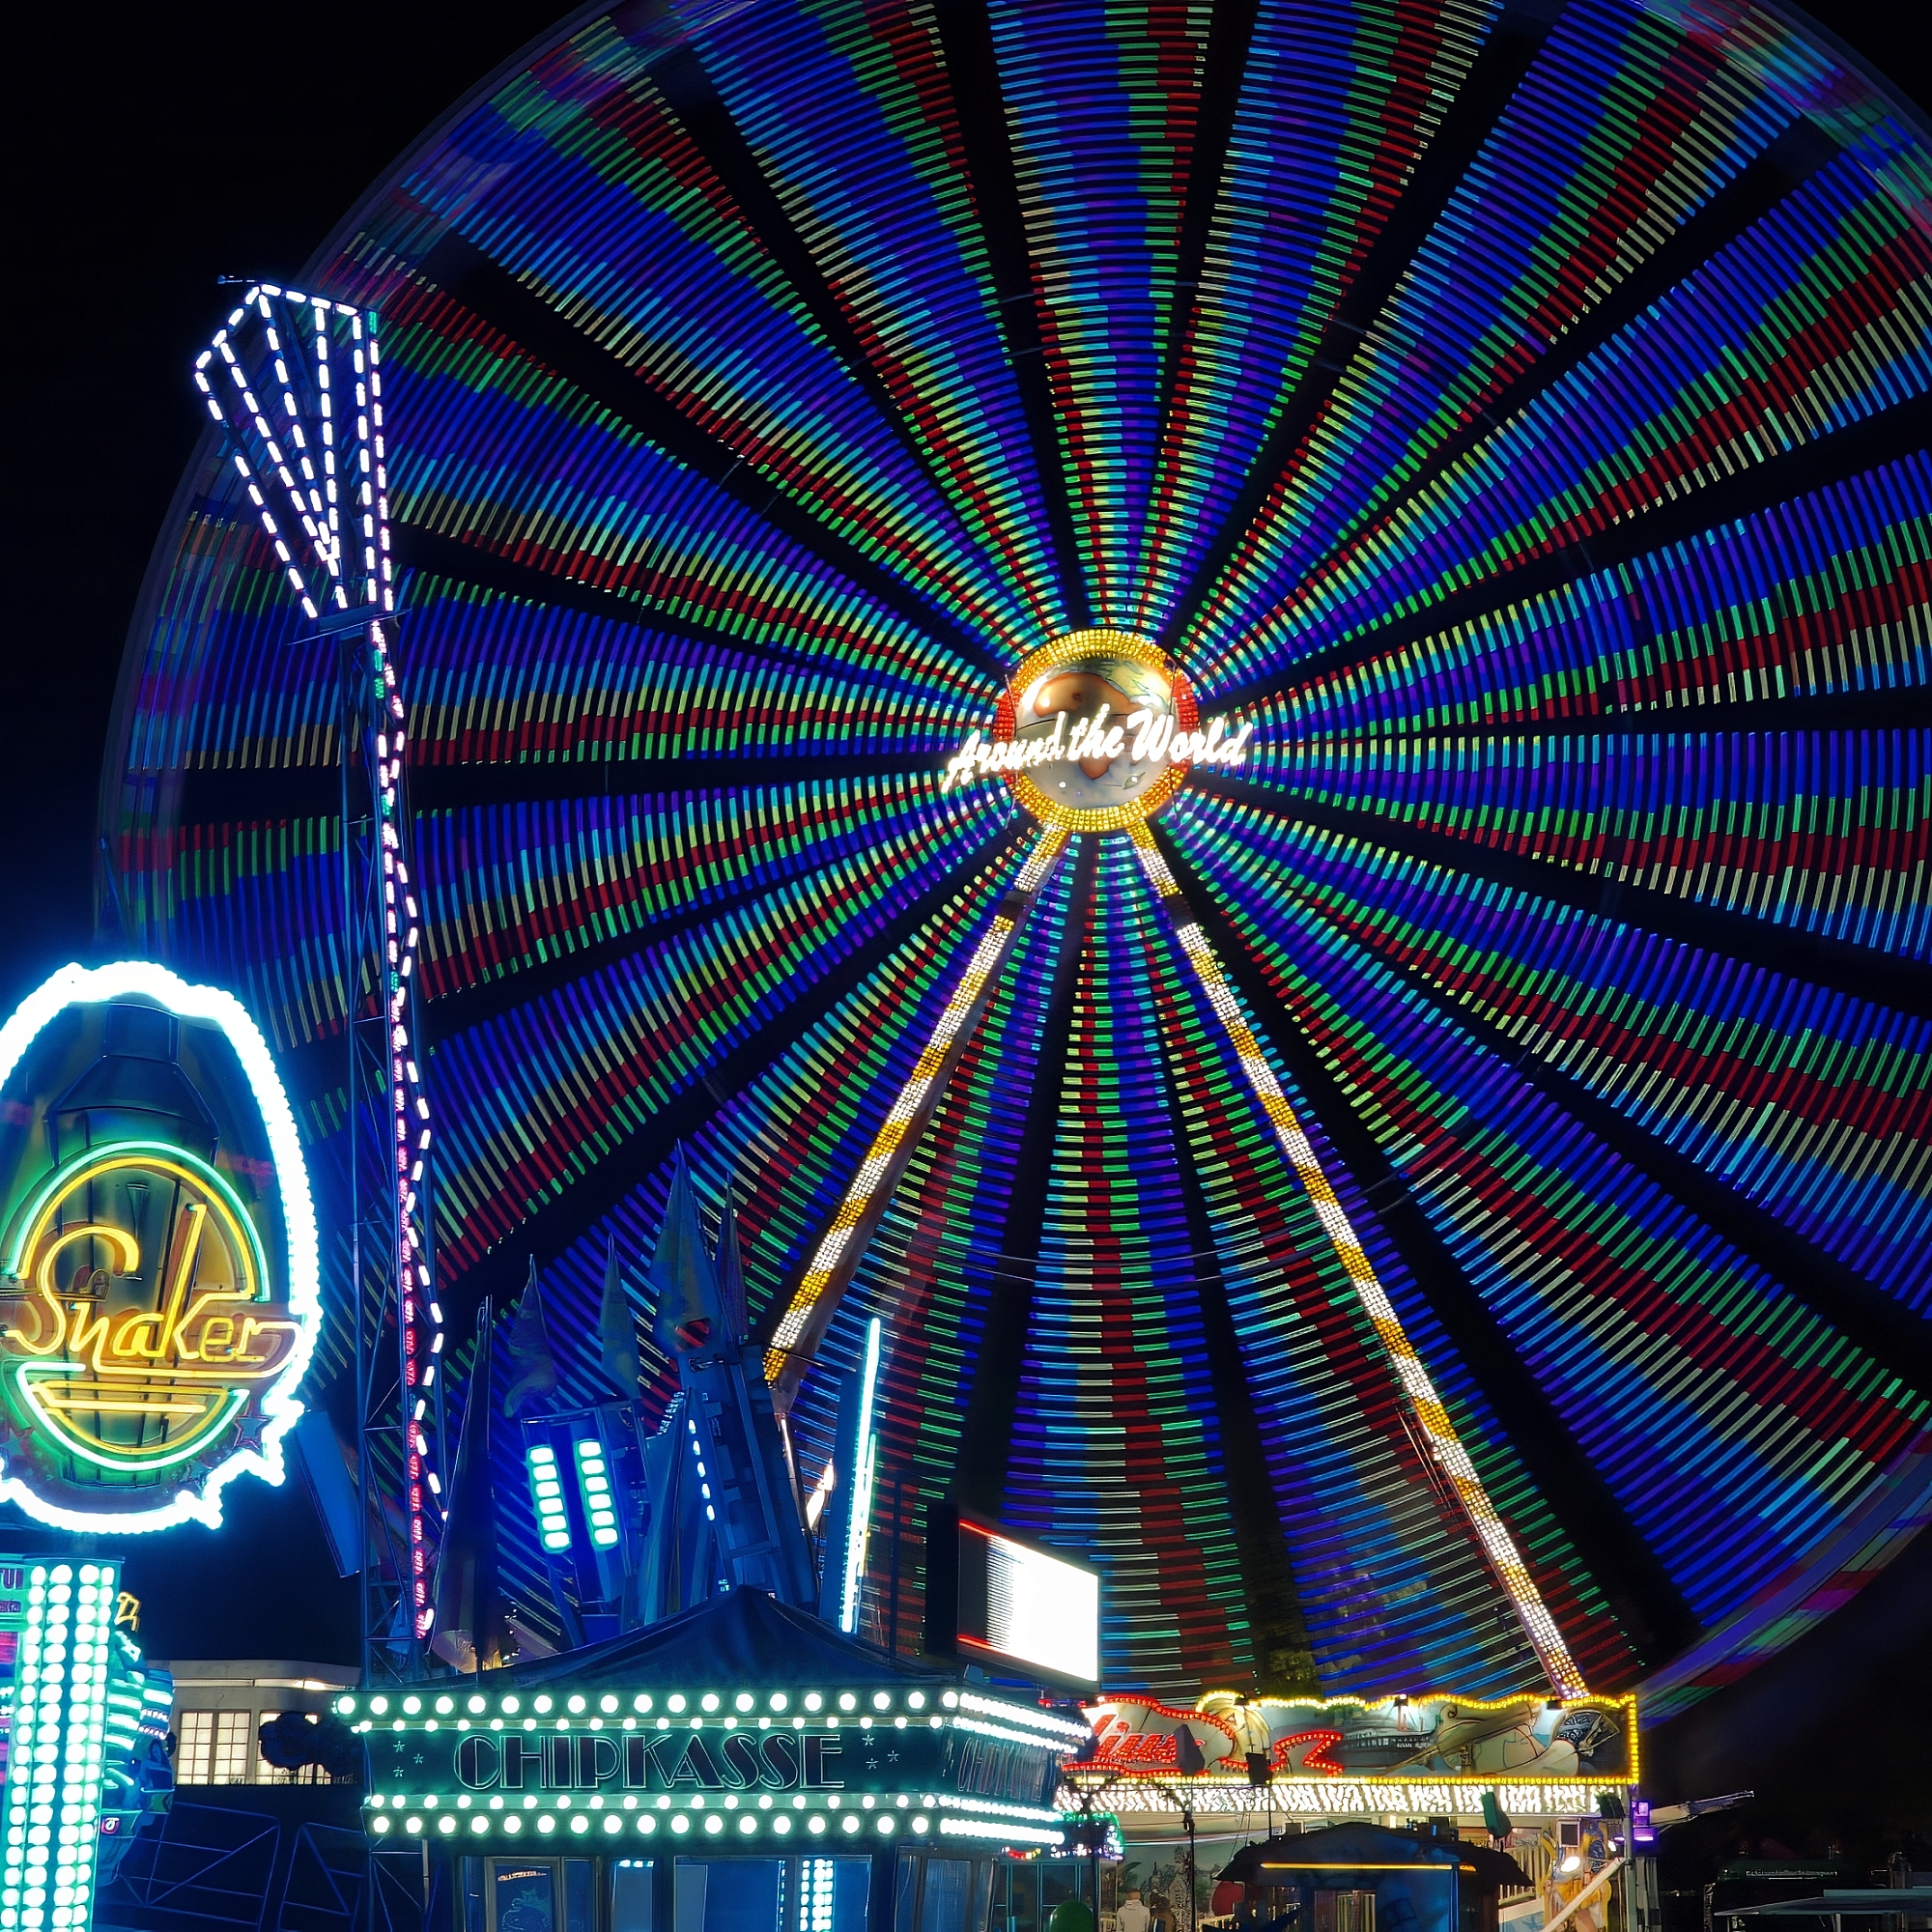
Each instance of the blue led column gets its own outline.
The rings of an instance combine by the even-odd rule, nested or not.
[[[15,1713],[0,1857],[0,1927],[10,1932],[91,1925],[106,1724],[108,1655],[118,1590],[118,1563],[37,1563],[29,1571],[26,1625],[21,1633]]]
[[[846,1634],[857,1633],[878,1449],[873,1418],[882,1345],[882,1323],[876,1316],[869,1321],[862,1367],[845,1378],[841,1389],[835,1455],[838,1485],[827,1517],[818,1614]]]

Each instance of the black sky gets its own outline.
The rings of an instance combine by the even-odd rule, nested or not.
[[[40,5],[9,18],[4,119],[6,258],[5,573],[0,620],[8,676],[0,770],[0,1011],[92,942],[94,817],[104,737],[126,629],[151,549],[201,425],[185,371],[229,302],[219,275],[291,279],[355,200],[418,131],[494,67],[569,10],[544,0],[351,0],[252,8]],[[354,1658],[355,1595],[335,1578],[298,1482],[278,1492],[238,1484],[226,1529],[124,1544],[155,1655]],[[1923,9],[1908,0],[1819,7],[1815,14],[1920,104],[1932,99]],[[0,1506],[0,1548],[40,1541]]]

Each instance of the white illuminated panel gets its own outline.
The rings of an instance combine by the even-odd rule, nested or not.
[[[614,1496],[601,1441],[596,1436],[577,1440],[575,1447],[581,1494],[593,1547],[607,1548],[615,1546],[619,1539]]]
[[[0,1929],[15,1932],[91,1925],[107,1708],[108,1653],[118,1590],[118,1564],[41,1562],[29,1569],[27,1619],[20,1640],[15,1715],[0,1856]]]
[[[527,1466],[542,1546],[549,1552],[568,1550],[571,1540],[568,1520],[554,1451],[547,1444],[531,1445],[527,1453]]]
[[[992,1534],[969,1529],[966,1534],[986,1544],[986,1648],[1056,1674],[1085,1682],[1098,1682],[1099,1581],[1097,1574]]]
[[[861,1372],[860,1402],[852,1451],[855,1467],[846,1535],[838,1628],[849,1635],[857,1632],[861,1590],[864,1577],[877,1460],[877,1440],[872,1425],[882,1340],[882,1321],[875,1316],[868,1323],[866,1352]]]

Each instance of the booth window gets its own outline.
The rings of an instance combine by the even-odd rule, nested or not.
[[[485,1870],[483,1899],[488,1911],[482,1927],[478,1927],[474,1911],[466,1913],[468,1932],[595,1932],[595,1871],[589,1860],[491,1859],[481,1861]]]
[[[1021,1862],[998,1860],[992,1861],[991,1932],[1040,1932],[1056,1905],[1069,1898],[1082,1900],[1096,1910],[1094,1861],[1086,1860],[1037,1860]]]
[[[1373,1890],[1317,1889],[1314,1893],[1314,1932],[1376,1932],[1376,1894]]]
[[[247,1710],[235,1711],[184,1711],[179,1718],[176,1781],[181,1784],[215,1784],[253,1782],[255,1746],[254,1714]]]
[[[273,1710],[265,1709],[255,1714],[254,1738],[255,1781],[263,1784],[293,1783],[297,1781],[297,1772],[270,1764],[260,1752],[260,1728],[282,1714]]]
[[[620,1860],[611,1867],[611,1932],[653,1932],[653,1887],[655,1875],[655,1861]]]

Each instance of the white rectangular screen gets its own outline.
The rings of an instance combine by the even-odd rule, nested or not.
[[[986,1539],[986,1643],[990,1649],[1061,1676],[1091,1683],[1098,1680],[1099,1577],[1090,1570],[1056,1559],[993,1534]]]

